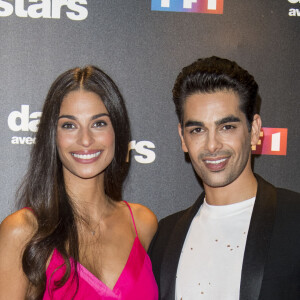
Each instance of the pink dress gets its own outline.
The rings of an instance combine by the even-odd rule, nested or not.
[[[149,257],[140,242],[137,232],[136,227],[131,209],[128,203],[124,201],[129,208],[132,218],[133,224],[135,229],[136,235],[131,251],[125,266],[113,289],[111,289],[79,263],[77,263],[78,277],[78,290],[74,299],[78,300],[81,299],[126,300],[158,300],[158,289],[152,271],[152,265]],[[46,271],[47,282],[46,287],[46,291],[43,297],[44,300],[53,299],[57,300],[62,299],[67,300],[72,299],[77,287],[76,282],[72,281],[73,269],[70,277],[64,286],[56,290],[53,289],[55,282],[63,276],[65,269],[64,267],[59,268],[64,262],[62,257],[59,252],[55,249],[52,256],[50,263]],[[71,257],[71,266],[73,261]]]

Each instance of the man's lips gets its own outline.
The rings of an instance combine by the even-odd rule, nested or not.
[[[206,167],[210,170],[215,172],[216,171],[220,171],[224,169],[229,159],[229,157],[222,157],[224,158],[210,159],[203,159],[203,161]]]

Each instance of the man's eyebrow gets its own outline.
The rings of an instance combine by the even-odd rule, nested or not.
[[[235,122],[235,123],[237,122],[241,122],[240,118],[236,117],[237,116],[230,115],[215,122],[216,125],[221,125],[226,123]]]
[[[201,127],[204,126],[204,123],[200,121],[194,121],[190,120],[190,121],[185,122],[184,127],[188,127],[199,126]]]
[[[233,115],[231,115],[226,117],[225,117],[215,122],[215,123],[217,126],[223,124],[233,122],[241,122],[240,118],[237,117]],[[184,127],[193,127],[195,126],[204,127],[204,123],[200,121],[196,121],[190,120],[186,122],[185,121]]]
[[[109,117],[109,114],[105,113],[102,113],[95,115],[91,117],[91,120],[94,120],[103,116],[105,116]],[[77,120],[77,118],[75,116],[71,115],[62,115],[57,119],[65,118],[73,120]]]

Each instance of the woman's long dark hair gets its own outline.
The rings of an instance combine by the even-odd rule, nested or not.
[[[76,265],[79,257],[78,233],[75,220],[76,212],[66,191],[62,169],[62,164],[59,158],[56,145],[56,135],[58,118],[62,101],[66,95],[72,91],[82,89],[93,92],[100,96],[110,116],[115,135],[115,154],[111,163],[105,171],[104,180],[105,193],[112,199],[116,201],[121,200],[122,184],[127,172],[126,158],[130,136],[129,120],[122,97],[117,87],[109,76],[95,66],[88,66],[84,68],[75,68],[67,71],[58,77],[51,86],[45,101],[36,138],[36,142],[32,149],[27,173],[18,193],[19,207],[31,207],[36,217],[38,225],[37,231],[24,250],[22,261],[23,270],[30,282],[30,288],[26,299],[42,299],[46,286],[46,263],[54,249],[58,250],[64,259],[66,267],[65,275],[57,284],[61,287],[71,275],[71,269],[69,258],[73,257]]]

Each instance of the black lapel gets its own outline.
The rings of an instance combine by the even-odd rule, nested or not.
[[[174,227],[169,240],[162,262],[161,269],[161,275],[160,281],[161,291],[160,299],[165,300],[175,300],[175,294],[176,274],[180,256],[185,239],[191,223],[194,217],[198,211],[203,202],[205,193],[203,192],[194,204],[183,214]]]
[[[256,178],[258,182],[258,188],[255,202],[249,228],[245,250],[242,270],[240,292],[240,300],[257,300],[259,297],[264,271],[264,267],[266,262],[275,218],[276,208],[276,188],[264,180],[260,176],[256,175]]]

